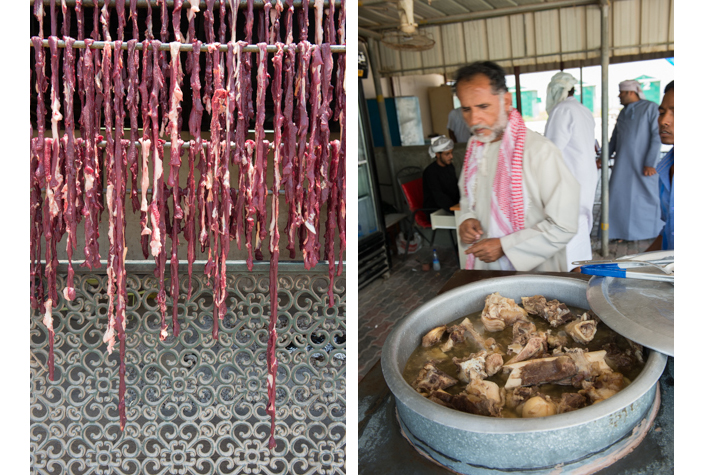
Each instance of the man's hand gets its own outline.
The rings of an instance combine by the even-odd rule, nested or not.
[[[459,235],[462,242],[466,244],[470,244],[475,242],[480,239],[483,234],[483,231],[479,221],[477,219],[469,218],[462,222],[459,226]]]
[[[654,167],[648,167],[644,166],[643,173],[644,176],[652,176],[656,174],[657,173]]]
[[[504,256],[504,253],[499,238],[491,238],[487,239],[484,239],[475,243],[464,252],[467,254],[474,254],[475,257],[487,263],[493,262]]]

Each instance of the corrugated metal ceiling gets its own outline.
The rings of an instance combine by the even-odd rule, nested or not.
[[[417,52],[392,50],[377,41],[381,62],[380,73],[385,76],[439,73],[450,76],[461,66],[477,60],[492,60],[511,70],[515,66],[526,72],[599,64],[601,52],[601,13],[598,0],[565,1],[517,0],[431,0],[431,6],[424,0],[414,0],[414,19],[419,25],[419,31],[428,35],[436,42],[432,50]],[[610,59],[611,63],[674,56],[673,0],[610,0]],[[380,35],[397,28],[399,18],[396,3],[378,0],[361,0],[358,9],[358,19],[361,36]]]

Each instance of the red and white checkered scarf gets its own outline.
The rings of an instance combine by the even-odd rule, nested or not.
[[[490,230],[485,230],[489,238],[496,237],[501,237],[524,229],[524,209],[522,163],[526,131],[525,124],[519,112],[515,109],[511,109],[506,127],[502,137],[494,180],[491,201],[491,209]],[[472,212],[475,208],[475,184],[479,161],[482,157],[485,144],[476,140],[472,137],[468,144],[464,162],[465,191]],[[467,258],[466,269],[473,269],[475,258],[472,253]]]

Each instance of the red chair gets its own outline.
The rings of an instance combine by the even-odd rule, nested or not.
[[[415,227],[423,230],[432,228],[427,211],[432,212],[438,210],[434,208],[430,209],[423,208],[423,185],[422,172],[419,167],[406,167],[398,172],[397,178],[410,211],[410,215],[408,219],[410,223],[405,254],[405,260],[409,250],[409,245],[413,238]],[[422,236],[431,246],[435,242],[436,230],[434,228],[431,240],[427,239],[423,232],[419,232]]]

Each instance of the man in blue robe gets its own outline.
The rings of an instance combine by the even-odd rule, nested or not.
[[[614,163],[609,185],[609,239],[632,241],[656,238],[663,226],[659,200],[659,182],[655,167],[659,160],[661,142],[658,130],[658,109],[656,104],[645,99],[638,81],[621,81],[619,99],[624,107],[617,120],[609,146],[610,158],[615,152]]]
[[[659,177],[659,188],[662,217],[665,224],[660,234],[646,251],[674,249],[674,183],[673,179],[674,163],[674,147],[664,157],[658,165],[657,170]],[[659,108],[658,124],[660,137],[663,144],[674,145],[674,81],[671,81],[664,90],[664,96]]]

